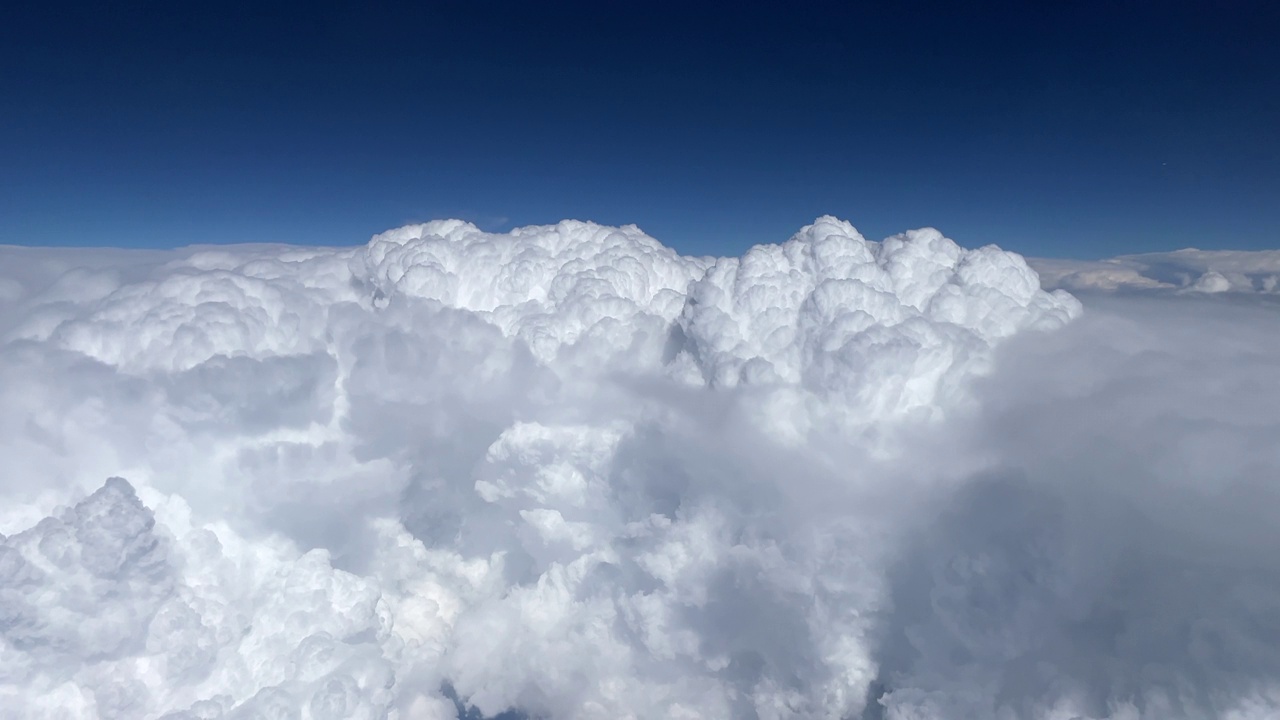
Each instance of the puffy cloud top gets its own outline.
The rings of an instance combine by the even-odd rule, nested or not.
[[[756,246],[741,258],[719,259],[691,288],[679,321],[693,360],[711,386],[732,386],[742,381],[802,383],[810,389],[876,396],[897,377],[909,379],[915,387],[894,389],[892,399],[874,398],[866,406],[905,411],[930,405],[940,384],[954,372],[971,371],[970,358],[1000,339],[1028,327],[1054,328],[1066,322],[1081,310],[1075,300],[1064,293],[1049,295],[1040,290],[1037,277],[1018,256],[989,247],[967,252],[933,229],[913,231],[876,243],[868,242],[848,223],[824,216],[782,245]]]
[[[1021,257],[990,247],[968,252],[933,229],[915,230],[878,243],[866,241],[850,223],[827,216],[804,228],[784,244],[756,246],[741,258],[682,258],[632,226],[617,228],[567,221],[555,226],[523,228],[498,236],[459,221],[443,221],[397,229],[376,237],[351,262],[352,271],[379,307],[403,295],[477,313],[509,335],[525,341],[538,359],[550,362],[568,345],[593,341],[604,357],[638,350],[680,377],[716,387],[732,387],[742,382],[802,384],[814,392],[876,395],[875,385],[896,375],[925,380],[890,399],[863,403],[904,411],[931,404],[938,384],[974,368],[966,362],[1001,338],[1028,327],[1053,329],[1079,313],[1079,304],[1066,293],[1046,294]]]
[[[1178,383],[1182,369],[1212,362],[1177,352],[1230,352],[1253,325],[1204,320],[1219,342],[1176,345],[1121,312],[1087,314],[1066,291],[1047,292],[1023,258],[994,247],[964,249],[931,228],[868,242],[847,222],[823,216],[781,244],[756,246],[738,258],[684,258],[638,230],[571,221],[495,234],[452,219],[388,231],[359,248],[227,247],[155,253],[0,250],[0,493],[0,717],[455,719],[515,712],[550,718],[1089,718],[1266,717],[1280,702],[1266,675],[1278,655],[1246,638],[1272,636],[1248,614],[1277,592],[1270,564],[1228,599],[1173,552],[1191,530],[1214,539],[1212,559],[1275,537],[1230,498],[1266,495],[1244,480],[1280,465],[1265,442],[1277,425],[1261,363],[1238,382]],[[1239,538],[1188,512],[1197,502],[1236,513]],[[1127,363],[1147,363],[1170,376],[1144,396]],[[1134,461],[1134,453],[1158,446],[1170,454],[1157,472]],[[1202,470],[1220,484],[1197,500],[1186,477]],[[1230,270],[1217,265],[1200,290],[1236,286]],[[1157,609],[1189,635],[1164,634],[1145,619]],[[1197,665],[1152,660],[1186,650],[1205,660]],[[1165,500],[1128,514],[1148,494],[1146,482]],[[1231,446],[1217,465],[1196,447]],[[1161,581],[1143,563],[1171,569]],[[1110,632],[1123,647],[1102,653]],[[1126,532],[1139,515],[1144,535]]]
[[[574,221],[492,235],[456,219],[404,227],[378,235],[360,250],[254,249],[244,253],[207,249],[164,264],[140,281],[121,284],[113,272],[76,269],[27,301],[26,318],[8,337],[49,341],[127,370],[186,370],[217,356],[264,358],[320,352],[341,356],[329,315],[340,305],[357,304],[376,314],[396,302],[417,302],[467,312],[526,345],[540,362],[551,364],[564,352],[575,356],[574,369],[598,372],[623,364],[665,367],[674,377],[727,388],[743,382],[800,384],[817,393],[839,392],[885,411],[928,407],[939,389],[950,389],[994,342],[1025,328],[1053,329],[1078,314],[1081,306],[1066,293],[1041,293],[1036,274],[1016,255],[990,247],[966,251],[933,229],[915,230],[878,243],[865,240],[849,223],[823,216],[781,245],[756,246],[741,258],[684,258],[632,226],[615,228]],[[884,399],[876,388],[896,376],[917,381]]]

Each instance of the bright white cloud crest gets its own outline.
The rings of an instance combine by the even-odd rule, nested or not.
[[[7,461],[0,492],[0,716],[158,718],[454,718],[466,712],[558,718],[1065,718],[1266,717],[1280,706],[1277,562],[1259,547],[1280,538],[1260,513],[1276,472],[1277,391],[1263,380],[1275,347],[1250,347],[1255,328],[1277,329],[1272,306],[1181,295],[1155,304],[1099,298],[1092,313],[1066,292],[1046,292],[1022,257],[990,247],[967,251],[930,228],[868,243],[848,223],[824,216],[782,245],[757,246],[740,258],[683,258],[638,230],[570,222],[491,235],[458,220],[397,228],[354,250],[252,246],[155,252],[0,249],[0,449]],[[1217,394],[1186,378],[1195,366]]]

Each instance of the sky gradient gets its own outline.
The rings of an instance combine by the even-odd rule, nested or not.
[[[1058,9],[1027,3],[970,8],[939,3],[776,4],[570,3],[437,3],[415,10],[319,3],[77,5],[21,3],[0,22],[0,243],[156,247],[215,242],[361,243],[385,228],[441,217],[462,217],[489,231],[570,218],[635,225],[686,254],[738,254],[754,243],[780,241],[819,214],[844,216],[871,239],[930,224],[968,247],[992,242],[1028,255],[1084,258],[1185,247],[1254,249],[1280,246],[1280,11],[1268,3],[1077,3]]]

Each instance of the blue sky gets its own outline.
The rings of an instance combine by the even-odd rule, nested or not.
[[[633,223],[685,253],[735,255],[753,243],[780,241],[820,213],[847,217],[870,238],[931,224],[967,246],[991,242],[1032,256],[1091,257],[1185,247],[1280,247],[1280,12],[1269,3],[1160,3],[986,4],[980,9],[948,3],[663,3],[504,3],[479,1],[406,9],[331,3],[119,4],[18,3],[0,27],[0,243],[141,246],[250,241],[355,245],[387,227],[439,217],[463,217],[491,230],[570,217],[612,224]]]

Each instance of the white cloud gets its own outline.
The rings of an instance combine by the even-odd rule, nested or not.
[[[908,688],[891,695],[888,717],[915,717],[915,713],[997,717],[1001,709],[1017,717],[1269,717],[1277,713],[1280,631],[1272,619],[1280,605],[1280,565],[1267,549],[1280,539],[1269,509],[1277,498],[1280,389],[1271,379],[1280,322],[1272,301],[1157,297],[1095,298],[1082,320],[1056,334],[1008,346],[1003,365],[981,384],[979,417],[946,441],[1000,459],[988,472],[936,498],[937,514],[925,514],[915,545],[894,574],[895,609],[882,672],[887,686]]]
[[[1188,248],[1172,252],[1125,255],[1100,261],[1084,261],[1053,259],[1031,259],[1030,264],[1037,270],[1046,288],[1061,288],[1072,291],[1162,290],[1211,293],[1232,292],[1276,294],[1280,289],[1280,250],[1246,251],[1206,251]]]
[[[1066,292],[1047,293],[1022,258],[990,247],[966,251],[930,228],[868,243],[849,223],[823,217],[781,245],[755,247],[740,258],[683,258],[636,229],[570,222],[491,235],[458,220],[395,229],[354,250],[256,246],[154,252],[0,249],[0,493],[0,708],[18,717],[455,718],[454,697],[490,716],[509,709],[553,718],[684,717],[1261,717],[1274,710],[1280,666],[1268,620],[1280,606],[1280,573],[1263,550],[1279,539],[1264,515],[1276,470],[1277,396],[1269,369],[1276,319],[1268,298],[1241,294],[1094,297],[1087,312]],[[1235,289],[1242,269],[1216,264],[1182,285]]]

